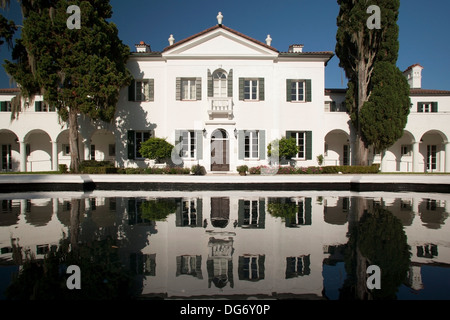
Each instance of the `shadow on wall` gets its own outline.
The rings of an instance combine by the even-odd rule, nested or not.
[[[119,99],[116,112],[116,127],[114,132],[116,139],[116,158],[117,166],[124,167],[127,162],[130,161],[138,166],[144,166],[144,161],[129,160],[128,149],[128,134],[130,130],[152,132],[156,129],[157,125],[153,124],[148,121],[148,112],[145,108],[145,106],[148,102],[129,101],[128,92],[128,87],[126,87],[121,89],[120,99]],[[130,68],[131,73],[135,75],[134,79],[144,79],[144,74],[142,70],[138,69],[139,72],[133,72],[133,68]],[[140,68],[137,65],[132,67]]]

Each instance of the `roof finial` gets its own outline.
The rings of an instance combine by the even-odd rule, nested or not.
[[[168,40],[169,41],[169,45],[172,46],[173,45],[175,40],[172,34],[171,34]]]
[[[222,25],[223,17],[222,13],[220,11],[217,16],[218,24],[218,25]]]
[[[268,34],[266,39],[265,40],[267,45],[270,46],[271,46],[272,38],[271,39],[270,34]]]

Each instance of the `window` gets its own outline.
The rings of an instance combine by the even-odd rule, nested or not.
[[[181,210],[182,218],[182,226],[197,226],[197,200],[192,199],[190,200],[183,200],[182,203],[182,212]]]
[[[181,157],[186,158],[196,158],[196,140],[195,138],[196,136],[194,131],[183,131],[182,134],[182,144]]]
[[[247,159],[255,159],[259,157],[259,148],[258,144],[259,138],[259,132],[257,131],[246,131],[245,134],[245,140],[244,145],[245,143],[244,153],[244,157]]]
[[[295,257],[287,257],[286,260],[286,268],[285,277],[286,279],[295,278],[301,276],[305,276],[310,275],[311,271],[310,266],[310,255],[301,255],[303,256]]]
[[[5,171],[11,171],[12,169],[12,152],[11,145],[2,145],[2,159],[1,157],[2,163],[2,170]]]
[[[258,80],[245,80],[244,83],[244,99],[247,100],[258,100]]]
[[[182,100],[196,100],[196,83],[195,79],[183,79],[181,83],[182,87],[181,86],[182,94]]]
[[[91,145],[90,150],[90,160],[96,160],[95,156],[96,150],[96,149],[95,145]]]
[[[133,80],[129,88],[129,101],[135,101],[139,102],[148,101],[154,101],[154,79],[141,79],[139,80]]]
[[[216,97],[227,97],[228,95],[228,89],[227,76],[225,72],[221,71],[215,71],[213,75],[213,96]]]
[[[346,166],[350,164],[350,146],[346,144],[343,147],[343,165]]]
[[[192,276],[199,279],[203,279],[201,265],[202,267],[202,259],[201,255],[196,256],[192,255],[185,255],[181,256],[177,256],[176,258],[177,264],[177,268],[176,275],[177,277],[181,275],[187,275]]]
[[[259,209],[258,207],[259,201],[253,200],[244,200],[244,209],[243,207],[244,212],[243,213],[244,215],[242,224],[246,226],[255,225],[259,224],[258,223],[258,215]]]
[[[305,90],[305,82],[303,81],[292,81],[291,84],[291,101],[304,102],[305,100],[305,94],[304,96]]]
[[[402,145],[401,148],[401,156],[411,156],[411,145]]]
[[[63,156],[70,156],[70,145],[64,144],[62,146]]]
[[[146,141],[151,137],[153,136],[152,132],[150,131],[139,131],[129,130],[128,133],[128,159],[132,160],[137,159],[143,159],[143,158],[139,151],[141,144],[142,143]]]
[[[109,144],[109,153],[108,153],[110,157],[112,157],[116,155],[116,148],[115,144]]]
[[[418,105],[417,112],[422,113],[437,113],[438,111],[438,103],[436,102],[418,102]]]
[[[286,79],[286,100],[289,102],[312,102],[312,89],[311,80],[307,79]],[[329,111],[329,106],[326,106],[327,111]]]
[[[239,78],[239,100],[256,101],[265,101],[264,84],[264,78]]]
[[[298,148],[299,146],[299,151],[295,158],[296,158],[300,160],[312,160],[312,132],[310,131],[287,131],[286,136],[288,138],[294,138],[296,141]]]
[[[263,280],[265,277],[265,255],[245,255],[243,256],[239,256],[238,267],[238,272],[239,280],[256,281]]]
[[[141,144],[146,141],[151,137],[151,133],[148,131],[137,131],[135,137],[135,146],[136,144],[135,157],[138,158],[143,158],[143,157],[140,153]]]
[[[55,111],[55,107],[48,107],[48,106],[45,102],[41,101],[35,101],[35,112],[53,112]]]
[[[0,111],[3,112],[10,112],[11,110],[11,102],[9,101],[1,101],[0,104]]]
[[[437,146],[435,145],[427,145],[427,155],[426,164],[427,170],[436,170],[437,168]]]
[[[144,80],[140,81],[136,81],[136,101],[150,101],[150,84],[149,80]]]

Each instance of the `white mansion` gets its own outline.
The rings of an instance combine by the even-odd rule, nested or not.
[[[318,166],[317,156],[324,155],[324,165],[352,165],[352,136],[344,103],[346,89],[325,89],[325,68],[334,52],[305,52],[302,45],[291,45],[286,53],[271,46],[271,36],[261,42],[223,25],[219,18],[218,24],[179,42],[170,36],[169,45],[160,52],[151,51],[150,45],[140,42],[129,58],[128,67],[134,78],[132,86],[122,89],[116,112],[116,118],[113,124],[94,123],[80,115],[80,147],[84,159],[109,160],[122,167],[148,167],[151,162],[139,154],[140,143],[153,136],[165,138],[180,150],[181,160],[186,168],[200,163],[208,172],[221,171],[236,172],[236,167],[244,163],[250,167],[268,164],[267,146],[271,141],[286,136],[295,138],[300,148],[295,160],[298,167]],[[385,172],[450,172],[450,91],[421,89],[421,65],[412,65],[405,72],[411,87],[411,111],[403,137],[381,156],[370,153],[370,163],[381,162],[381,169]],[[1,107],[0,118],[1,171],[57,171],[60,163],[69,165],[68,126],[60,121],[56,112],[42,103],[40,97],[26,103],[17,120],[11,120],[10,100],[19,93],[19,89],[1,89],[0,94]]]

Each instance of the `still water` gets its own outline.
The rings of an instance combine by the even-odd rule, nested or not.
[[[118,298],[157,299],[227,298],[236,299],[419,299],[450,299],[450,195],[415,193],[291,192],[103,192],[90,193],[37,193],[0,195],[0,299],[114,299]],[[381,289],[369,290],[366,286],[368,265],[378,265],[381,271]],[[69,265],[80,266],[81,290],[68,290],[67,285],[71,273],[66,272]]]

